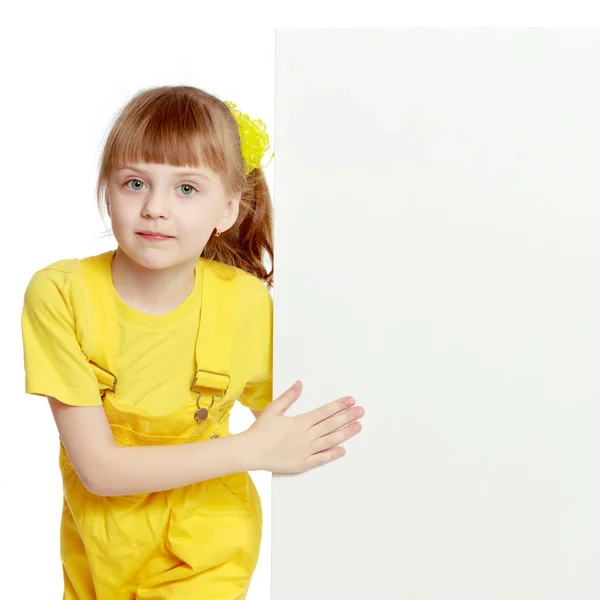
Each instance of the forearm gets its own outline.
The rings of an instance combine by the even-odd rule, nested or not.
[[[94,481],[87,486],[93,493],[103,496],[116,496],[148,493],[167,490],[230,474],[259,468],[253,461],[250,442],[245,432],[198,442],[178,444],[147,446],[113,446],[94,468]]]

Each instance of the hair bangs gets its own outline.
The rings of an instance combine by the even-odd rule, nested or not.
[[[129,115],[115,129],[113,139],[106,145],[105,166],[109,171],[133,163],[146,163],[167,164],[180,167],[208,167],[219,174],[226,169],[225,140],[220,140],[218,130],[215,126],[209,111],[203,106],[186,104],[182,107],[170,97],[171,102],[146,107],[145,111]]]

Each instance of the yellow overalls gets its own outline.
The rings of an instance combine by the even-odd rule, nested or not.
[[[262,512],[260,498],[249,473],[241,472],[162,492],[111,497],[97,496],[87,490],[76,475],[61,442],[59,460],[64,486],[64,500],[61,527],[61,549],[65,586],[64,600],[244,600],[258,559],[262,530]],[[110,253],[81,259],[81,267],[93,319],[88,320],[87,346],[83,348],[99,382],[104,408],[118,445],[151,445],[195,442],[231,434],[228,425],[229,411],[244,382],[230,368],[235,333],[232,329],[237,298],[227,266],[200,258],[197,267],[202,269],[202,302],[196,349],[196,372],[189,396],[195,400],[164,417],[146,417],[119,409],[116,374],[116,313],[110,278]]]

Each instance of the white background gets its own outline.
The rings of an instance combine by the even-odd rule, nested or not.
[[[276,186],[278,195],[275,387],[283,386],[302,364],[311,394],[291,415],[338,396],[354,394],[366,408],[365,426],[344,460],[300,475],[273,479],[273,600],[386,598],[396,600],[487,599],[555,600],[599,597],[600,521],[600,386],[597,375],[600,362],[600,257],[599,80],[600,30],[387,29],[377,30],[278,32],[276,76]]]
[[[510,418],[499,411],[507,402],[516,415],[522,416],[523,405],[514,410],[526,389],[537,403],[540,399],[540,379],[533,381],[535,364],[527,356],[527,348],[540,350],[541,345],[533,347],[533,334],[552,310],[559,310],[559,319],[554,326],[561,336],[546,345],[558,371],[548,383],[546,398],[550,405],[525,404],[525,422],[531,425],[535,406],[546,436],[533,446],[533,438],[523,428],[513,445],[514,469],[504,463],[506,481],[514,484],[514,477],[523,476],[522,484],[540,492],[543,481],[563,488],[563,495],[547,510],[557,510],[568,505],[582,510],[566,522],[563,536],[565,557],[554,556],[554,565],[564,569],[572,550],[576,552],[572,573],[590,573],[596,535],[585,537],[586,518],[596,506],[596,495],[581,495],[584,490],[593,492],[595,467],[585,450],[591,439],[586,435],[596,424],[588,412],[597,390],[589,375],[596,362],[597,323],[591,310],[597,298],[597,289],[593,287],[594,265],[598,249],[593,242],[597,229],[590,190],[598,190],[578,172],[574,178],[565,178],[550,203],[552,221],[546,227],[555,226],[559,214],[569,228],[558,248],[550,239],[539,237],[549,230],[533,219],[533,204],[528,205],[530,213],[517,212],[517,200],[526,197],[531,204],[536,200],[526,195],[509,197],[509,208],[524,220],[514,222],[536,233],[531,243],[538,248],[541,269],[520,295],[517,285],[525,285],[524,264],[513,278],[514,310],[523,318],[527,302],[540,299],[552,282],[545,268],[559,269],[557,275],[565,284],[552,305],[544,305],[525,338],[514,322],[503,340],[508,344],[510,334],[519,334],[530,346],[514,349],[509,361],[496,368],[512,368],[511,376],[515,375],[516,365],[521,363],[528,387],[521,389],[521,396],[507,396],[508,381],[494,391],[486,378],[491,369],[489,357],[479,359],[477,381],[465,377],[477,356],[465,354],[473,351],[472,339],[452,349],[459,352],[452,364],[462,366],[453,376],[449,366],[442,370],[442,359],[452,350],[438,345],[438,361],[431,366],[433,332],[439,345],[456,339],[457,316],[466,319],[466,314],[459,312],[458,294],[475,293],[472,280],[447,282],[446,293],[454,293],[450,303],[430,302],[429,308],[437,310],[437,330],[426,317],[427,306],[415,306],[417,298],[415,288],[410,296],[404,287],[400,296],[383,298],[384,304],[373,305],[373,298],[369,296],[369,311],[361,304],[352,336],[338,337],[336,329],[357,306],[355,298],[330,325],[331,306],[337,311],[342,284],[354,270],[343,262],[349,254],[360,259],[372,275],[385,275],[387,262],[375,261],[365,264],[371,244],[382,244],[381,233],[394,228],[388,211],[377,211],[377,206],[388,206],[392,198],[369,195],[369,214],[358,238],[349,237],[357,223],[348,217],[350,202],[357,202],[353,210],[364,210],[365,201],[350,193],[348,181],[353,179],[364,193],[375,172],[383,171],[395,155],[385,158],[389,148],[374,148],[371,157],[362,156],[362,163],[368,169],[348,180],[350,147],[339,161],[340,174],[329,181],[328,200],[338,208],[332,219],[330,206],[326,223],[316,212],[313,219],[303,218],[304,231],[296,230],[277,213],[284,202],[300,216],[303,209],[297,198],[300,191],[312,202],[315,185],[323,183],[322,174],[330,169],[333,152],[327,153],[318,137],[307,149],[306,136],[298,126],[313,120],[333,113],[332,102],[339,100],[339,95],[333,97],[319,116],[319,99],[310,100],[314,114],[295,124],[291,116],[298,106],[293,101],[293,90],[287,90],[289,101],[284,105],[278,99],[278,107],[287,112],[288,138],[282,130],[276,156],[266,173],[269,183],[273,182],[274,169],[283,168],[277,184],[284,190],[275,194],[278,284],[274,293],[276,300],[276,367],[275,394],[279,393],[299,377],[305,382],[305,393],[295,406],[298,411],[303,411],[343,393],[355,393],[368,410],[362,437],[346,445],[349,453],[342,461],[302,476],[278,479],[280,499],[275,498],[276,520],[283,525],[275,541],[281,545],[291,533],[296,535],[296,548],[289,561],[302,556],[302,564],[285,566],[283,554],[276,556],[275,568],[278,574],[295,569],[293,584],[300,580],[314,592],[321,590],[324,597],[343,597],[343,593],[325,594],[333,588],[348,590],[348,582],[358,582],[356,589],[361,590],[370,581],[369,591],[381,598],[430,598],[417,593],[427,585],[419,582],[417,569],[411,581],[410,567],[425,568],[423,547],[401,555],[391,539],[380,538],[370,553],[381,558],[374,572],[372,560],[365,562],[364,550],[374,534],[370,525],[381,510],[376,498],[383,499],[382,507],[389,507],[394,491],[408,476],[416,477],[426,464],[439,467],[437,454],[427,455],[430,440],[439,453],[440,436],[434,436],[432,416],[438,426],[443,422],[454,426],[453,436],[466,431],[471,452],[481,443],[480,451],[505,452],[512,446],[502,445],[499,424],[508,428]],[[320,0],[298,3],[286,1],[228,2],[223,4],[182,1],[165,3],[119,2],[88,3],[70,2],[31,2],[4,8],[0,21],[3,91],[0,97],[3,119],[0,170],[4,211],[2,220],[5,284],[2,297],[4,309],[1,314],[3,335],[2,354],[4,381],[3,427],[0,439],[0,512],[2,519],[0,572],[3,592],[12,597],[58,598],[63,586],[58,553],[58,531],[61,507],[60,477],[57,464],[57,435],[47,403],[43,398],[25,395],[20,320],[24,288],[34,271],[56,260],[100,252],[113,246],[114,238],[99,238],[109,221],[100,219],[95,205],[94,186],[101,142],[113,116],[139,88],[157,85],[185,83],[199,86],[223,98],[236,102],[241,110],[264,121],[274,143],[274,121],[275,29],[396,27],[418,25],[424,26],[537,25],[563,26],[589,24],[593,21],[583,2],[569,4],[568,9],[557,3],[518,2],[489,6],[481,2],[445,2],[394,3],[394,8],[385,0],[356,4]],[[385,439],[385,419],[383,399],[390,396],[389,379],[369,371],[370,387],[358,386],[357,357],[364,357],[365,348],[377,348],[382,334],[375,324],[364,320],[375,309],[382,314],[396,306],[404,321],[403,338],[387,341],[413,369],[412,384],[420,374],[420,396],[407,388],[396,387],[392,392],[405,399],[398,409],[414,416],[402,425],[402,438],[391,448],[401,456],[409,450],[422,452],[412,459],[412,476],[408,461],[401,462],[404,471],[390,478],[388,467],[389,455],[381,455],[380,448],[394,440]],[[438,263],[439,271],[433,272],[427,258],[425,241],[406,223],[393,233],[398,241],[393,252],[401,252],[402,263],[392,265],[415,283],[420,271],[429,265],[429,289],[439,289],[448,273],[457,274]],[[294,355],[284,343],[287,336],[298,335],[297,325],[289,326],[291,314],[320,335],[319,341],[335,355],[344,349],[345,354],[335,357],[336,367],[341,368],[334,382],[324,379],[318,367],[320,355]],[[270,474],[254,472],[253,476],[263,500],[265,519],[263,546],[248,600],[261,600],[269,597],[271,550]],[[304,255],[306,273],[312,273],[318,264],[342,266],[334,279],[328,279],[324,292],[331,295],[330,304],[316,303],[308,287],[297,290],[294,276],[303,266],[290,258],[291,243],[296,244],[301,236]],[[520,467],[523,456],[548,459],[548,446],[543,445],[551,433],[553,442],[563,440],[560,468],[554,480],[548,481],[550,471],[546,470],[546,479],[532,482],[528,479],[537,464]],[[443,402],[456,401],[457,390],[465,391],[464,403],[479,401],[476,417],[494,420],[487,429],[456,429],[464,415],[449,408],[442,414]],[[465,227],[473,215],[467,212],[453,213],[446,211],[438,197],[437,213],[431,213],[437,220],[436,234],[448,234],[448,225]],[[335,496],[336,504],[317,494],[307,506],[307,494],[314,494],[324,482],[325,475],[339,482],[344,497]],[[488,196],[488,205],[474,205],[476,222],[481,227],[484,211],[495,205],[506,226],[506,205],[498,204],[500,196]],[[492,333],[501,339],[500,325],[483,313],[471,313],[469,325],[493,328]],[[236,406],[232,416],[232,431],[245,429],[253,418],[242,406]],[[498,294],[506,293],[507,273],[493,292],[488,288],[483,310],[499,303]],[[553,579],[542,579],[540,586],[527,590],[520,597],[553,597],[547,593]],[[407,153],[403,158],[403,174],[425,167],[424,156],[413,158]],[[394,110],[384,96],[375,115],[381,125]],[[359,84],[366,92],[365,112],[374,106],[368,86],[381,84],[381,79],[372,78]],[[573,585],[567,590],[571,597],[594,598],[598,590],[588,587],[587,595]],[[589,147],[585,156],[573,155],[571,169],[578,157],[587,161],[586,177],[590,177],[594,155]],[[563,339],[570,335],[577,351],[574,355],[557,346],[557,339]],[[274,585],[275,598],[291,598],[278,575]],[[325,234],[339,243],[317,248],[313,241]],[[496,257],[495,269],[514,263],[517,252],[515,248],[508,263],[502,255]],[[348,340],[361,352],[342,365],[341,356],[348,356]],[[560,430],[549,430],[560,409],[566,425]],[[407,199],[397,208],[406,219],[408,210],[418,211]],[[302,315],[302,300],[310,302],[318,314]],[[413,489],[411,497],[402,501],[423,505],[424,499]],[[380,588],[390,575],[389,568],[395,573],[396,587]],[[290,518],[305,526],[305,533],[289,530]],[[413,211],[413,222],[424,226],[427,215]],[[379,496],[372,496],[365,509],[365,500],[377,479]],[[463,264],[463,276],[473,276],[473,262]],[[497,236],[487,242],[487,258],[499,240]],[[495,492],[502,479],[493,477],[486,480]],[[577,118],[577,111],[565,96],[565,109]],[[451,197],[466,212],[466,200],[459,195]],[[301,156],[292,148],[296,135],[302,144]],[[567,180],[580,193],[566,196]],[[433,559],[438,560],[450,541],[441,539],[442,547]],[[579,119],[590,118],[592,101],[588,101],[587,112],[579,115]],[[473,486],[472,471],[463,473],[465,482]],[[503,584],[498,569],[500,598],[510,580]],[[456,453],[456,437],[448,438],[449,448]],[[569,252],[576,252],[581,261],[573,265]],[[482,511],[478,517],[487,527],[491,522]],[[523,248],[525,230],[515,233]],[[438,158],[438,169],[448,155],[447,149]],[[283,233],[293,234],[286,247],[282,240]],[[548,533],[550,542],[557,542],[555,528]],[[594,129],[587,142],[591,145],[598,138]],[[451,248],[456,258],[462,247],[454,244]],[[585,302],[572,314],[576,299]],[[580,432],[579,445],[564,446],[572,442]],[[425,293],[424,281],[420,278],[418,292]],[[407,372],[407,364],[398,366],[397,373]],[[392,81],[385,94],[398,89]],[[499,173],[496,180],[506,183],[505,174]],[[463,585],[460,570],[454,584]],[[572,412],[565,409],[573,402],[578,403]],[[418,338],[428,326],[429,337]],[[429,242],[435,245],[435,236],[429,231]],[[406,517],[391,522],[396,528]],[[415,121],[414,135],[419,134],[419,123]],[[540,207],[548,203],[538,194]],[[465,249],[459,259],[472,256]],[[471,180],[471,193],[479,182]],[[334,129],[330,129],[328,140],[332,142]],[[457,492],[450,501],[457,502],[460,496]],[[414,254],[412,264],[407,261],[409,253]],[[518,551],[520,542],[517,538],[513,545]],[[585,333],[582,329],[585,320],[589,326]],[[382,162],[375,160],[376,153],[381,154]],[[320,200],[326,190],[317,190]],[[591,481],[585,489],[588,470]],[[493,412],[485,412],[491,405],[496,407]],[[407,113],[406,127],[412,125]],[[484,181],[479,181],[480,191],[484,189]],[[557,463],[545,462],[547,469]],[[433,412],[429,418],[423,407]],[[515,570],[514,558],[508,566]],[[339,146],[334,144],[331,149],[339,152]],[[491,166],[483,160],[478,166]],[[486,240],[472,237],[470,242]],[[348,246],[340,245],[339,240],[345,240]],[[423,426],[414,427],[420,418]],[[443,523],[441,513],[436,524]],[[294,540],[290,537],[286,552]],[[378,285],[386,280],[377,277]],[[545,512],[536,523],[543,522]],[[314,51],[308,54],[314,62]],[[342,101],[348,103],[349,93]],[[329,52],[326,42],[322,49]],[[480,394],[475,398],[476,385]],[[587,73],[591,80],[593,69]],[[423,172],[421,182],[427,180]],[[462,215],[462,226],[457,220]]]

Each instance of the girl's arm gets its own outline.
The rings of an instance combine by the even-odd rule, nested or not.
[[[73,468],[85,487],[94,494],[104,496],[114,496],[140,494],[167,490],[226,475],[244,471],[261,469],[254,463],[246,432],[199,442],[168,445],[142,446],[119,446],[116,442],[102,406],[72,406],[48,395],[48,400],[63,444]]]

